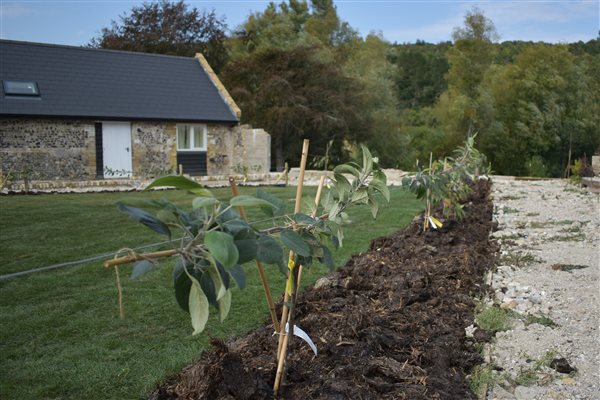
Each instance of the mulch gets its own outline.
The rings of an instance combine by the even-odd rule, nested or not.
[[[353,256],[346,265],[330,275],[316,288],[307,289],[299,298],[295,322],[312,337],[319,350],[317,357],[302,340],[294,338],[289,349],[285,382],[280,391],[280,398],[293,399],[477,399],[467,385],[466,374],[483,360],[474,345],[476,338],[466,338],[464,329],[474,322],[475,299],[489,290],[483,281],[484,272],[492,267],[498,247],[490,238],[490,231],[495,228],[492,218],[493,209],[489,196],[491,182],[480,180],[465,205],[465,218],[459,221],[447,220],[442,231],[422,232],[422,216],[417,218],[405,229],[391,236],[375,239],[366,253]],[[265,326],[226,344],[214,339],[212,349],[204,353],[199,360],[156,389],[150,399],[271,399],[276,368],[275,357],[277,342],[271,326]]]

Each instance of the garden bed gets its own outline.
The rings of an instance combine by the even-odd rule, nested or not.
[[[470,390],[465,377],[474,366],[482,361],[474,341],[465,336],[465,328],[474,322],[474,298],[488,289],[483,283],[484,271],[492,266],[497,246],[488,238],[492,227],[492,205],[489,198],[490,182],[482,180],[478,182],[465,207],[466,217],[460,221],[447,221],[442,231],[422,232],[422,222],[418,218],[404,230],[391,236],[374,240],[368,252],[355,256],[342,268],[318,282],[300,296],[296,313],[296,323],[311,336],[320,351],[316,357],[305,343],[296,337],[292,342],[288,356],[285,384],[281,390],[281,399],[383,399],[468,399],[476,397]],[[214,340],[212,350],[204,353],[197,363],[185,369],[154,392],[151,399],[268,399],[273,397],[271,389],[276,369],[275,357],[277,342],[271,326],[266,326],[226,344]]]

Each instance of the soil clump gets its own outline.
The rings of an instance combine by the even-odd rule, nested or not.
[[[465,328],[474,322],[474,298],[489,290],[484,283],[484,271],[493,266],[497,245],[491,239],[493,209],[489,196],[491,182],[482,179],[476,185],[465,206],[465,218],[459,221],[447,220],[443,231],[422,231],[422,216],[418,217],[405,229],[391,236],[375,239],[366,253],[353,256],[346,265],[318,282],[299,297],[295,320],[297,325],[309,334],[319,349],[317,357],[301,339],[294,338],[289,348],[285,383],[280,392],[280,398],[291,399],[476,399],[465,379],[471,368],[483,361],[475,345],[478,338],[466,338]],[[204,353],[195,364],[185,369],[155,391],[150,399],[273,399],[271,387],[276,371],[275,356],[277,342],[270,324],[226,344],[214,340],[212,350]]]

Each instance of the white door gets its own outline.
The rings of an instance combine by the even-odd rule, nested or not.
[[[130,177],[132,173],[131,142],[131,128],[129,122],[102,122],[102,129],[103,153],[104,174],[105,178],[116,177]]]

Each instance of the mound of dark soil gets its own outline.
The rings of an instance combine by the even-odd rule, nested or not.
[[[492,224],[492,206],[488,196],[490,183],[480,180],[465,207],[466,217],[460,221],[447,221],[443,232],[422,232],[421,217],[400,233],[374,240],[368,253],[355,256],[342,268],[318,283],[318,288],[307,289],[300,298],[296,312],[296,324],[308,333],[318,346],[320,352],[316,357],[303,341],[294,337],[289,350],[286,379],[279,396],[286,399],[475,399],[475,395],[469,390],[465,376],[473,366],[482,361],[471,340],[465,337],[465,328],[473,323],[474,304],[472,299],[484,290],[483,271],[492,266],[496,245],[488,240]],[[271,389],[276,370],[275,357],[277,342],[271,327],[266,326],[228,344],[214,342],[212,350],[204,353],[200,360],[154,392],[151,399],[268,399],[273,397]]]

